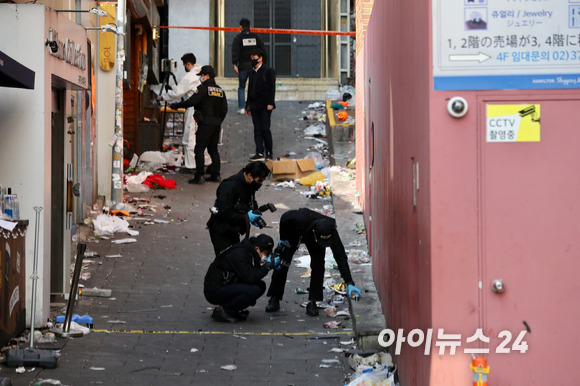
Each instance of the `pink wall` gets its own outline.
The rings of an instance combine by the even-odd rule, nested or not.
[[[429,159],[429,95],[430,75],[428,30],[429,26],[429,8],[418,2],[375,2],[365,41],[364,80],[356,83],[364,83],[365,111],[365,152],[363,160],[357,152],[357,166],[362,167],[364,186],[364,203],[375,282],[379,292],[388,327],[395,330],[401,328],[407,332],[418,327],[424,331],[431,327],[431,303],[430,242]],[[426,384],[429,377],[429,357],[414,354],[410,347],[404,345],[400,356],[396,358],[401,379],[407,384]],[[413,166],[419,163],[420,184],[416,205],[413,205]],[[370,131],[374,125],[374,142]]]
[[[430,3],[425,2],[375,1],[363,49],[357,57],[357,108],[357,133],[357,178],[366,220],[375,281],[390,330],[435,330],[430,355],[424,355],[424,346],[412,348],[404,342],[400,355],[395,356],[402,385],[464,385],[472,382],[471,356],[463,352],[466,337],[472,336],[479,327],[491,339],[489,359],[491,385],[548,384],[556,378],[560,384],[570,384],[574,371],[564,358],[570,358],[580,339],[569,321],[580,315],[573,301],[580,288],[573,274],[580,269],[580,262],[571,255],[580,256],[580,209],[573,193],[580,191],[576,153],[580,145],[580,127],[568,112],[577,110],[580,103],[580,90],[433,92]],[[542,105],[542,139],[540,143],[492,144],[485,142],[487,105],[521,103]],[[498,332],[505,329],[515,333],[524,329],[523,321],[533,327],[527,337],[531,349],[524,354],[494,354]],[[463,342],[455,355],[440,355],[435,344],[440,327],[448,334],[461,334]],[[456,119],[447,114],[447,101],[454,96],[463,96],[470,106],[466,117]],[[508,290],[502,295],[492,293],[489,287],[491,280],[505,278]],[[413,199],[417,169],[419,183],[414,206]],[[548,256],[559,264],[547,263]]]

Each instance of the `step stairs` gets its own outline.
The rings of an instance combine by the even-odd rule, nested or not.
[[[337,78],[277,78],[276,85],[276,100],[306,100],[310,101],[325,100],[326,93],[328,89],[338,89],[340,85]],[[230,77],[226,78],[222,77],[216,77],[216,83],[222,87],[226,93],[228,99],[237,99],[238,79]]]

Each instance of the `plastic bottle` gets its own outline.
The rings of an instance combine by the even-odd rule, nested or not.
[[[20,221],[19,208],[19,202],[18,198],[16,194],[13,194],[12,197],[12,202],[13,206],[12,211],[12,220],[18,221],[19,219]]]
[[[12,195],[5,195],[4,200],[4,212],[6,216],[10,219],[12,219],[13,214]]]

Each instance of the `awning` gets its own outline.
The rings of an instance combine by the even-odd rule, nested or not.
[[[8,87],[30,89],[34,89],[35,72],[26,67],[0,51],[0,87]]]

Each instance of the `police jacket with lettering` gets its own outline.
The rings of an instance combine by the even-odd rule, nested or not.
[[[198,86],[196,91],[190,98],[185,101],[171,104],[170,106],[175,109],[183,107],[187,108],[191,107],[195,107],[195,118],[199,125],[221,125],[227,113],[228,109],[226,95],[222,88],[215,83],[215,79],[209,78]]]
[[[330,247],[339,270],[344,281],[348,284],[354,284],[348,263],[348,258],[341,240],[336,229],[336,220],[322,214],[306,208],[300,208],[302,209],[286,211],[280,218],[280,240],[289,241],[290,247],[283,250],[280,255],[281,260],[290,261],[301,243],[305,244],[311,256],[311,259],[325,259],[325,248],[320,248],[317,244],[313,232],[313,225],[317,220],[324,219],[331,221],[334,225],[332,236],[333,243]]]
[[[253,49],[258,48],[264,49],[264,44],[262,40],[259,36],[248,29],[245,29],[235,37],[232,44],[232,64],[237,65],[239,71],[249,70],[252,69],[250,54]]]
[[[216,191],[216,198],[214,206],[217,208],[217,213],[212,213],[207,225],[209,229],[222,233],[234,233],[245,234],[250,227],[247,212],[254,206],[255,198],[255,193],[261,186],[247,183],[242,169],[236,174],[227,178],[221,182]]]
[[[244,239],[239,243],[234,245],[217,256],[215,260],[211,263],[205,276],[204,283],[205,288],[225,285],[233,283],[255,284],[268,274],[269,270],[268,265],[261,265],[261,260],[260,256],[248,239]]]

